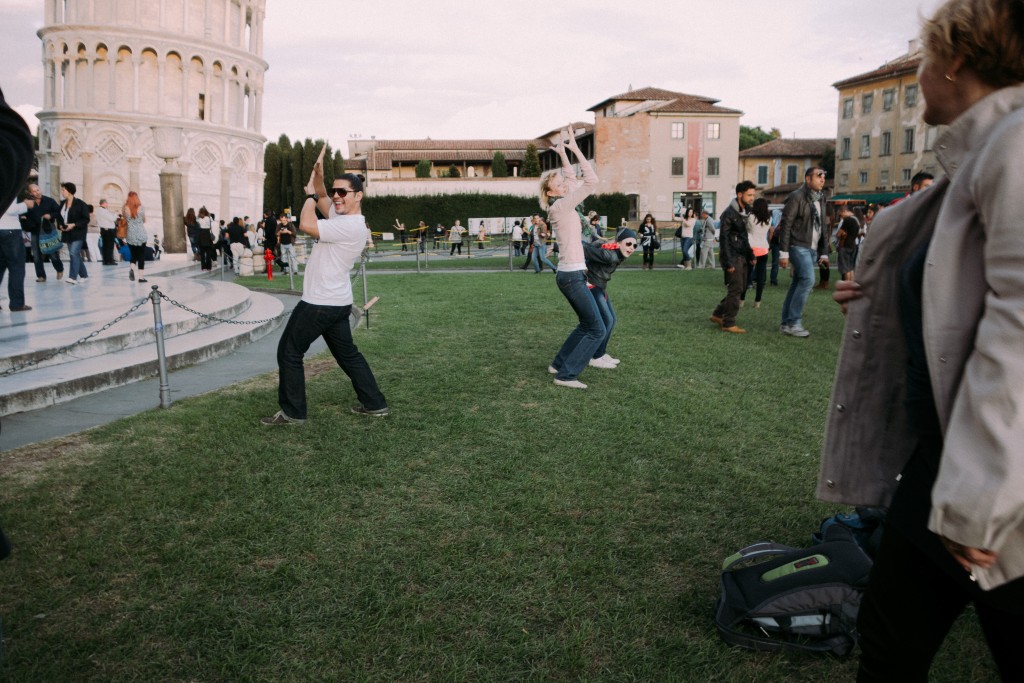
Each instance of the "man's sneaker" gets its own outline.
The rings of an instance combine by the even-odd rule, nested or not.
[[[64,281],[69,284],[75,285],[79,284],[77,280],[73,278],[69,278]]]
[[[598,360],[602,360],[618,365],[621,361],[613,357],[606,353]]]
[[[389,415],[389,408],[385,407],[380,409],[373,410],[367,409],[360,404],[351,407],[351,413],[361,415],[376,417],[383,417]]]
[[[567,387],[577,389],[587,389],[587,385],[577,380],[560,380],[556,378],[553,381],[555,385]]]
[[[735,325],[728,327],[723,326],[721,329],[726,332],[737,334],[745,334],[747,331]]]
[[[787,326],[783,326],[787,329],[781,329],[782,333],[791,336],[804,338],[810,336],[810,332],[798,324],[797,325]]]
[[[558,369],[556,369],[553,365],[549,365],[547,369],[548,373],[554,375],[558,373]]]
[[[260,423],[266,425],[299,425],[304,424],[306,420],[304,419],[293,418],[288,416],[282,411],[278,411],[277,413],[271,416],[261,418]]]
[[[791,327],[791,326],[785,324],[781,324],[779,328],[779,332],[783,334],[788,334]]]
[[[588,364],[589,366],[597,368],[606,369],[614,369],[618,366],[616,364],[608,361],[603,360],[601,357],[597,359],[591,359]]]
[[[712,322],[720,326],[722,325],[723,319],[719,316],[713,315],[708,319]]]

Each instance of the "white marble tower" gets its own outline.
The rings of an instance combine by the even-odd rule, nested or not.
[[[44,192],[59,198],[59,183],[72,180],[78,187],[77,196],[94,205],[104,196],[113,207],[119,207],[130,189],[138,191],[147,212],[149,232],[163,236],[159,171],[175,166],[181,171],[184,208],[205,206],[220,219],[238,215],[261,216],[263,201],[263,153],[265,138],[260,134],[264,73],[269,65],[262,59],[265,0],[44,0],[45,24],[38,34],[42,42],[44,105],[39,115],[39,178]],[[176,149],[169,149],[167,140],[179,141]]]

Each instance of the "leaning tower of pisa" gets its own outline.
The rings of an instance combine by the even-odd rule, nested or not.
[[[42,42],[44,105],[39,115],[39,179],[44,192],[57,197],[60,182],[71,181],[78,186],[78,196],[92,205],[105,196],[113,207],[119,207],[130,189],[138,191],[146,209],[148,230],[162,236],[163,224],[159,173],[171,167],[180,171],[184,207],[206,207],[220,218],[261,215],[263,196],[263,144],[261,113],[264,73],[268,65],[261,57],[265,0],[44,0],[44,27],[37,32]]]

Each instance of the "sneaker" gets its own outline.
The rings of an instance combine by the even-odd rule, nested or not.
[[[587,389],[587,385],[577,380],[560,380],[556,378],[553,381],[555,385],[578,389]]]
[[[304,424],[306,420],[304,419],[293,418],[288,416],[282,411],[278,411],[277,413],[271,416],[261,418],[260,423],[266,425],[299,425]]]
[[[380,409],[373,410],[367,409],[360,404],[351,407],[350,412],[354,414],[376,417],[383,417],[389,415],[389,408],[385,407]]]
[[[129,277],[130,281],[135,281],[136,277],[135,278],[135,273],[133,267],[129,272]]]
[[[35,279],[37,283],[45,282],[47,278],[43,277],[39,277]]]
[[[761,306],[761,302],[756,300],[753,307],[758,310]]]
[[[679,264],[675,266],[677,267],[675,268],[682,269],[686,270],[686,267],[681,264]]]
[[[621,361],[613,357],[606,353],[599,359],[618,365]]]
[[[721,326],[723,321],[721,317],[719,316],[713,315],[708,319],[712,322],[720,326]]]
[[[137,281],[140,283],[147,283],[148,281],[148,280],[144,278],[141,278]]]
[[[591,359],[588,363],[589,366],[597,368],[606,369],[614,369],[618,366],[616,364],[606,361],[601,358]]]
[[[721,330],[727,332],[737,334],[745,334],[747,331],[735,325],[727,327],[722,326]]]
[[[789,331],[791,326],[785,324],[781,324],[779,328],[780,333],[785,334],[789,334]]]
[[[799,324],[796,325],[788,326],[787,329],[781,330],[783,334],[791,336],[804,338],[810,336],[810,332],[804,328]]]
[[[547,370],[549,374],[550,374],[554,375],[558,373],[558,369],[556,369],[553,365],[549,365]]]
[[[69,284],[75,285],[79,284],[77,280],[72,278],[68,278],[68,279],[64,281]]]

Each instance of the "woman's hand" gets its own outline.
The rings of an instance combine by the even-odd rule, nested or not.
[[[571,123],[567,128],[565,132],[566,137],[568,146],[574,153],[580,151],[576,138],[575,133],[575,129]]]
[[[961,567],[973,576],[973,565],[985,569],[989,569],[994,565],[998,558],[998,554],[993,551],[965,546],[945,537],[940,536],[942,543]]]
[[[833,298],[840,306],[842,313],[846,316],[849,303],[861,297],[862,293],[859,283],[852,281],[838,281],[836,284]]]

